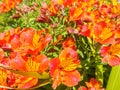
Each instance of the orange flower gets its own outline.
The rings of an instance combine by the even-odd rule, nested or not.
[[[71,6],[73,4],[78,3],[78,0],[63,0],[63,3],[64,7],[69,6]]]
[[[75,42],[74,38],[70,37],[67,37],[65,40],[65,42],[64,40],[62,44],[63,48],[67,48],[67,47],[71,48],[75,50],[76,49]]]
[[[102,88],[100,81],[99,83],[97,79],[93,78],[92,79],[91,77],[90,82],[86,82],[86,86],[88,87],[82,86],[77,89],[79,90],[104,90],[104,88]]]
[[[8,12],[9,11],[13,8],[18,4],[23,1],[21,0],[3,0],[3,3],[0,4],[0,13]]]
[[[29,77],[25,76],[17,75],[15,80],[13,84],[12,85],[13,87],[22,88],[24,89],[32,87],[36,85],[38,81],[38,79],[36,78]]]
[[[103,89],[102,88],[102,87],[100,83],[99,81],[98,83],[98,80],[94,78],[92,78],[91,77],[90,82],[86,82],[86,84],[88,88],[88,90],[105,90]]]
[[[15,74],[4,69],[0,69],[0,86],[3,86],[3,88],[1,89],[0,90],[6,90],[8,89],[5,89],[5,87],[10,88],[16,89],[17,88],[24,88],[22,89],[27,88],[28,88],[32,87],[36,85],[38,81],[38,79],[30,77],[20,75],[16,74]]]
[[[51,3],[64,5],[64,7],[69,6],[70,6],[76,2],[78,2],[78,0],[50,0],[53,2]]]
[[[22,56],[18,54],[13,58],[11,58],[10,65],[12,69],[14,69],[30,72],[37,72],[41,73],[48,69],[49,62],[48,58],[44,55],[40,55],[34,56],[34,55],[30,57],[22,57]]]
[[[109,22],[107,23],[103,21],[102,21],[100,22],[99,23],[95,25],[94,30],[94,37],[93,35],[94,40],[102,44],[110,44],[114,43],[115,39],[114,41],[114,35],[112,27],[113,29],[112,25],[113,27],[112,23]]]
[[[32,45],[37,51],[41,51],[44,50],[45,46],[51,41],[52,37],[49,33],[43,33],[43,31],[37,31],[39,32],[35,32],[34,37],[33,35]]]
[[[102,47],[100,53],[101,51],[101,56],[103,57],[102,61],[105,62],[109,62],[107,63],[111,66],[119,65],[120,63],[120,56],[119,58],[120,54],[120,50],[119,52],[120,46],[120,44],[119,43],[115,43],[117,44],[114,44],[110,46],[104,46]]]
[[[58,88],[56,87],[60,85],[60,83],[66,84],[65,85],[70,87],[73,86],[77,85],[80,80],[80,74],[76,69],[78,66],[80,61],[78,60],[78,56],[76,51],[75,51],[70,48],[65,48],[61,53],[59,56],[59,58],[55,58],[51,60],[50,65],[50,73],[52,78],[53,76],[53,83],[52,87],[55,89]]]
[[[81,5],[80,7],[71,7],[69,12],[70,14],[70,20],[77,20],[81,18],[80,16],[83,12]]]
[[[18,52],[22,54],[20,55],[33,54],[37,54],[44,49],[46,45],[50,42],[52,38],[50,34],[48,33],[44,33],[44,32],[40,30],[38,31],[33,30],[35,29],[29,28],[25,28],[21,31],[16,31],[18,32],[11,34],[13,35],[9,34],[8,37],[9,35],[8,40],[4,41],[4,37],[1,41],[0,39],[1,42],[5,42],[5,43],[4,47],[5,46],[7,41],[8,43],[9,44],[11,49],[15,52]]]

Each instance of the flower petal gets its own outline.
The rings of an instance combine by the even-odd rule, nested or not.
[[[76,69],[75,71],[67,72],[62,71],[64,72],[61,71],[62,75],[61,79],[62,83],[66,85],[67,86],[71,87],[77,85],[80,80],[80,74]]]

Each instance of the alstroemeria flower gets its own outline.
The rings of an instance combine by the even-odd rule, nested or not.
[[[14,48],[15,48],[19,46],[18,44],[16,46],[17,41],[18,43],[20,41],[18,39],[19,39],[18,36],[19,36],[20,32],[20,28],[18,26],[18,28],[11,30],[7,32],[0,33],[0,47],[4,50],[9,50],[9,51],[13,49],[14,46]],[[10,42],[16,42],[14,44]],[[14,37],[18,38],[16,41],[16,39]],[[11,46],[13,45],[13,47]],[[13,41],[13,39],[14,39],[14,40]]]
[[[64,7],[71,6],[73,4],[77,3],[79,1],[77,0],[50,0],[53,2],[51,3],[63,5]]]
[[[16,74],[13,73],[4,69],[1,69],[0,67],[0,86],[2,86],[0,90],[7,90],[7,87],[9,89],[10,88],[17,89],[15,88],[20,88],[24,89],[32,87],[36,85],[38,81],[38,79],[36,78],[24,76]]]
[[[70,20],[76,20],[80,19],[80,16],[83,12],[81,5],[80,7],[71,7],[69,11],[70,15]]]
[[[63,42],[62,44],[63,48],[67,48],[67,47],[71,48],[75,50],[76,49],[75,42],[74,38],[70,37],[67,37]]]
[[[112,22],[109,22],[107,25],[107,22],[103,21],[99,22],[99,23],[95,25],[94,30],[94,36],[93,37],[95,41],[100,43],[103,44],[110,44],[114,43],[115,39],[114,41],[114,35],[112,26],[113,26]]]
[[[76,51],[70,48],[65,48],[62,52],[61,50],[61,55],[60,53],[59,58],[55,58],[51,60],[50,65],[50,72],[51,76],[53,79],[53,83],[52,87],[55,89],[62,83],[70,87],[73,86],[77,85],[80,80],[80,74],[76,69],[80,63],[80,61],[78,59],[78,55]]]
[[[39,31],[35,33],[33,37],[32,45],[37,51],[41,51],[44,50],[45,46],[52,40],[52,36],[48,33],[44,34],[46,33],[43,33],[43,31]]]
[[[114,44],[110,46],[103,46],[100,51],[101,53],[102,58],[103,57],[102,61],[105,62],[109,62],[107,63],[111,66],[119,65],[120,63],[120,53],[119,48],[120,50],[120,44],[118,43],[116,44]]]
[[[102,88],[102,86],[100,82],[96,79],[95,78],[91,78],[90,81],[91,82],[84,82],[86,83],[86,87],[84,86],[79,87],[78,90],[104,90],[104,88]]]
[[[10,85],[14,88],[18,87],[16,88],[20,88],[24,89],[29,88],[34,86],[38,83],[38,79],[36,78],[24,76],[20,75],[17,75],[16,74],[15,79],[13,83],[13,84]],[[10,83],[10,81],[9,79],[9,84],[12,83],[12,80]],[[13,77],[13,79],[14,79],[14,78]]]
[[[90,82],[86,82],[86,83],[88,90],[104,90],[101,85],[99,81],[97,79],[93,78],[92,79],[91,77]]]
[[[40,31],[35,31],[34,29],[30,28],[25,28],[20,32],[18,33],[20,34],[14,34],[11,38],[9,42],[10,42],[10,45],[12,49],[14,52],[18,52],[22,54],[23,56],[27,54],[36,54],[43,50],[47,44],[51,41],[52,38],[50,34],[48,33],[45,34],[43,31],[39,30]]]
[[[10,63],[10,67],[13,69],[25,71],[30,72],[37,72],[41,73],[48,69],[49,62],[48,58],[44,55],[40,55],[34,56],[34,55],[30,57],[28,56],[29,57],[24,57],[19,54],[18,54],[16,55],[14,56],[16,57],[12,57]]]
[[[21,2],[23,1],[21,0],[3,0],[3,1],[0,5],[0,13],[8,12],[9,11]]]

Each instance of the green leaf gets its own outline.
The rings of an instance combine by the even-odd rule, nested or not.
[[[120,65],[112,67],[112,70],[110,74],[107,86],[106,90],[120,90]]]
[[[103,65],[96,65],[96,70],[95,75],[96,73],[96,77],[101,83],[102,85],[103,83]]]

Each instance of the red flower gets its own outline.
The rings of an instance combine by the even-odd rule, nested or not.
[[[61,53],[59,56],[59,58],[55,58],[51,60],[50,65],[50,73],[52,78],[53,76],[53,83],[52,87],[55,89],[57,89],[55,88],[61,84],[59,83],[62,83],[66,85],[72,87],[70,86],[74,86],[77,85],[80,80],[80,75],[78,71],[75,69],[78,67],[79,63],[77,52],[73,50],[70,48],[65,48]]]

